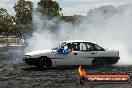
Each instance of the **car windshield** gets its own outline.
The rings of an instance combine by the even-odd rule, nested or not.
[[[65,44],[65,42],[61,43],[60,42],[57,46],[57,47],[52,48],[52,50],[56,50],[61,49],[59,48]]]

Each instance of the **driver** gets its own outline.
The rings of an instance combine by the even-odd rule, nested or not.
[[[73,43],[72,44],[72,48],[75,52],[77,50],[76,47],[77,45]]]
[[[71,52],[72,50],[72,44],[71,43],[67,43],[67,48],[68,46],[67,50]]]
[[[68,46],[67,50],[70,51],[75,51],[76,49],[76,44],[72,43],[71,45],[71,43],[67,43],[67,48]]]

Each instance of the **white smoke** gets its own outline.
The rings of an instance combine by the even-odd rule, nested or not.
[[[34,27],[36,30],[33,34],[33,35],[29,40],[29,45],[27,48],[28,51],[43,49],[47,49],[55,46],[59,41],[70,40],[83,40],[92,41],[106,48],[119,50],[121,59],[120,59],[118,64],[132,64],[132,59],[131,61],[132,53],[132,42],[131,38],[132,28],[132,4],[126,4],[128,5],[123,5],[118,7],[110,6],[103,6],[99,8],[92,9],[89,11],[87,16],[83,17],[79,17],[78,22],[77,20],[74,24],[70,23],[55,19],[51,20],[50,21],[43,17],[40,13],[34,11],[33,18]],[[54,27],[52,30],[49,28]]]

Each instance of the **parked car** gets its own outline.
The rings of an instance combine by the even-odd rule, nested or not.
[[[60,44],[60,45],[55,48],[48,50],[43,50],[33,51],[25,54],[24,60],[26,64],[30,65],[34,65],[39,68],[47,68],[52,66],[67,65],[90,65],[98,67],[101,66],[107,65],[111,65],[117,63],[120,58],[119,55],[119,51],[115,50],[108,50],[103,48],[98,45],[91,42],[78,40],[73,40],[69,41],[65,41]]]

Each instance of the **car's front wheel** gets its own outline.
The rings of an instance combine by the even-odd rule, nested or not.
[[[47,68],[51,67],[52,65],[52,64],[51,60],[47,57],[40,57],[38,60],[38,62],[35,66],[40,69]]]

